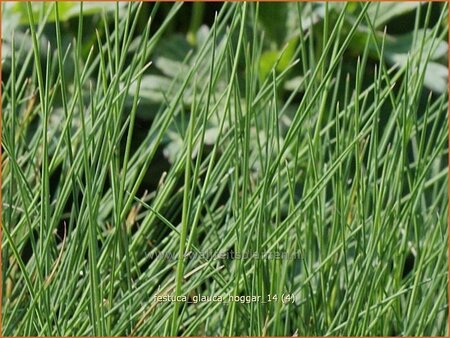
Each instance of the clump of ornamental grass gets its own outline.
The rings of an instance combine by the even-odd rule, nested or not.
[[[2,77],[2,289],[2,335],[97,335],[447,335],[448,96],[446,91],[428,90],[430,71],[440,66],[435,60],[436,53],[447,52],[447,5],[442,3],[440,16],[432,22],[432,4],[415,6],[415,25],[405,54],[391,54],[388,47],[396,44],[379,25],[380,4],[363,3],[321,4],[318,13],[312,11],[317,4],[291,4],[294,38],[267,62],[265,47],[266,31],[259,20],[264,8],[258,3],[224,3],[210,27],[194,38],[196,45],[176,66],[155,56],[182,4],[177,2],[162,14],[155,5],[144,25],[138,24],[143,4],[130,3],[102,16],[101,27],[86,26],[81,2],[76,35],[68,40],[61,25],[61,4],[35,5],[27,4],[28,27],[20,41],[12,35],[9,75]],[[141,138],[136,138],[140,110],[154,79],[149,73],[157,62],[172,76],[159,104],[153,107],[153,117]],[[50,26],[56,45],[43,40],[43,30]],[[159,169],[160,157],[172,149],[165,170]],[[155,178],[157,185],[146,184],[149,177]],[[210,301],[194,302],[200,295]],[[363,47],[355,52],[355,40]],[[313,23],[319,14],[322,23]]]

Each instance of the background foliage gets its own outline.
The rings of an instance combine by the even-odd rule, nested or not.
[[[3,240],[2,245],[3,335],[447,335],[447,328],[448,96],[447,3],[406,2],[374,3],[90,3],[2,3],[2,152]],[[278,299],[265,304],[154,302],[154,295],[198,295],[278,295]],[[233,254],[279,252],[300,256],[294,259],[230,259],[198,256],[210,252]],[[281,294],[294,294],[293,304],[281,303]],[[156,254],[173,255],[173,259],[159,259]]]

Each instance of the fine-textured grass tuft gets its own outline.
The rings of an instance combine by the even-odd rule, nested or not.
[[[96,22],[87,17],[91,3],[77,3],[74,34],[67,34],[67,3],[23,4],[27,23],[13,29],[2,79],[2,311],[3,336],[166,335],[334,335],[447,335],[448,105],[446,76],[438,78],[447,56],[448,4],[406,4],[415,26],[406,38],[396,38],[384,26],[398,8],[394,4],[368,3],[289,3],[288,7],[290,34],[286,44],[267,43],[281,33],[268,20],[275,4],[223,3],[208,27],[199,25],[205,4],[194,4],[188,33],[189,49],[177,62],[161,55],[164,48],[178,55],[184,44],[168,46],[169,36],[184,4],[115,4],[112,11],[100,11]]]

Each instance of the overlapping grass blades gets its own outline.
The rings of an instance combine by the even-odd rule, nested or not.
[[[425,71],[432,54],[447,34],[447,7],[444,3],[437,23],[430,25],[431,5],[418,6],[417,17],[425,15],[425,34],[419,34],[419,19],[413,33],[415,44],[406,61],[392,66],[385,62],[385,39],[375,30],[372,3],[357,4],[358,10],[349,27],[348,4],[324,5],[323,25],[298,31],[298,44],[284,71],[275,63],[265,79],[259,75],[264,31],[258,23],[258,3],[224,3],[204,41],[185,60],[188,72],[178,72],[144,139],[135,145],[136,114],[144,90],[143,81],[165,31],[183,4],[176,3],[155,28],[151,19],[160,14],[156,5],[142,33],[136,23],[143,4],[132,3],[116,9],[111,20],[105,15],[103,32],[84,54],[83,32],[93,28],[84,26],[81,7],[77,37],[67,46],[63,40],[57,4],[46,7],[38,21],[28,4],[32,49],[12,47],[11,76],[3,78],[2,125],[3,335],[447,335],[447,325],[448,101],[447,93],[428,93],[424,88]],[[154,295],[237,295],[279,296],[277,301],[250,304],[214,302],[197,303],[171,302],[155,303]],[[161,174],[154,166],[169,128],[177,129],[182,142],[168,170]],[[41,35],[49,15],[57,17],[53,24],[57,43],[42,53]],[[291,70],[300,68],[303,77],[291,94],[282,98],[280,88]],[[348,47],[364,25],[365,47],[357,59],[348,54]],[[161,175],[157,189],[145,192],[147,175]],[[286,259],[257,258],[254,254],[285,253]],[[305,4],[296,4],[299,26],[304,19]],[[208,253],[234,253],[236,259],[220,259]],[[294,294],[295,302],[282,304],[281,294]],[[205,144],[211,129],[214,133],[214,145]],[[323,29],[320,42],[312,30]],[[238,259],[235,254],[250,254],[250,258]],[[378,61],[368,58],[374,52]]]

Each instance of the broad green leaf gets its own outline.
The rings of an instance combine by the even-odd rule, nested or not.
[[[448,71],[447,67],[442,65],[435,62],[429,62],[427,66],[424,79],[424,83],[426,87],[435,92],[440,93],[444,93],[448,88]]]
[[[180,34],[174,34],[161,40],[157,50],[155,51],[155,55],[159,57],[160,56],[176,61],[183,62],[186,56],[192,48],[190,44],[189,44],[184,36]]]
[[[289,66],[291,62],[297,46],[298,41],[296,38],[292,38],[285,46],[285,48],[278,50],[270,50],[265,52],[261,55],[260,64],[260,78],[265,79],[269,74],[274,66],[277,72],[281,72],[285,70]]]
[[[141,86],[139,94],[141,98],[148,100],[152,102],[163,102],[165,98],[164,99],[164,95],[168,95],[168,92],[171,84],[171,80],[164,76],[156,75],[144,75],[142,78]],[[136,89],[136,85],[132,84],[130,87],[130,95],[134,96]]]
[[[386,35],[384,45],[385,60],[391,65],[397,64],[401,66],[407,63],[408,55],[417,57],[423,40],[421,59],[424,63],[428,55],[432,61],[426,71],[424,85],[432,91],[441,92],[447,89],[446,78],[447,67],[439,62],[441,59],[446,57],[448,52],[448,42],[441,40],[431,39],[432,34],[430,30],[419,30],[416,35],[416,39],[415,44],[413,33],[409,33],[401,35]],[[378,56],[377,48],[372,38],[369,38],[367,27],[362,27],[355,35],[350,45],[352,52],[356,54],[362,53],[368,38],[370,39],[369,52],[371,58],[378,60]],[[377,43],[380,50],[383,42],[383,33],[377,31]],[[436,78],[435,83],[432,78]]]
[[[420,5],[420,2],[399,1],[395,2],[379,2],[368,8],[368,14],[372,21],[373,25],[378,28],[385,24],[392,19],[403,14],[410,12],[415,9]]]
[[[430,54],[430,60],[425,72],[424,85],[432,91],[441,93],[447,90],[448,74],[447,66],[439,63],[436,61],[446,56],[448,52],[448,43],[444,41],[435,40],[433,44],[428,31],[419,31],[416,44],[413,47],[413,38],[412,33],[399,36],[391,36],[386,41],[386,58],[389,63],[403,65],[407,62],[408,55],[413,55],[418,53],[422,40],[424,41],[421,59],[425,64],[427,58]]]
[[[2,17],[2,20],[10,20],[9,17],[13,17],[15,21],[21,24],[28,24],[28,16],[25,2],[9,2],[4,5]],[[79,16],[80,12],[80,2],[70,2],[63,1],[59,2],[59,15],[61,21],[65,21],[73,17]],[[83,15],[90,15],[98,13],[102,13],[102,11],[108,11],[115,10],[116,6],[115,2],[83,2]],[[55,22],[54,3],[50,2],[32,2],[32,9],[35,22],[38,21],[43,9],[44,16],[50,10],[47,22]],[[119,7],[124,7],[126,3],[119,3]]]
[[[164,57],[158,57],[155,61],[155,66],[165,75],[169,77],[173,78],[177,77],[180,73],[185,73],[189,71],[189,66],[183,63],[176,60],[171,59]]]
[[[432,48],[430,59],[435,60],[447,55],[448,49],[448,43],[444,41],[440,40],[432,41],[431,36],[431,31],[419,30],[417,34],[417,38],[415,46],[413,46],[413,33],[410,33],[397,36],[389,35],[386,40],[385,49],[388,54],[401,54],[414,53],[419,50],[422,39],[424,42],[423,51],[422,53],[424,58]]]

